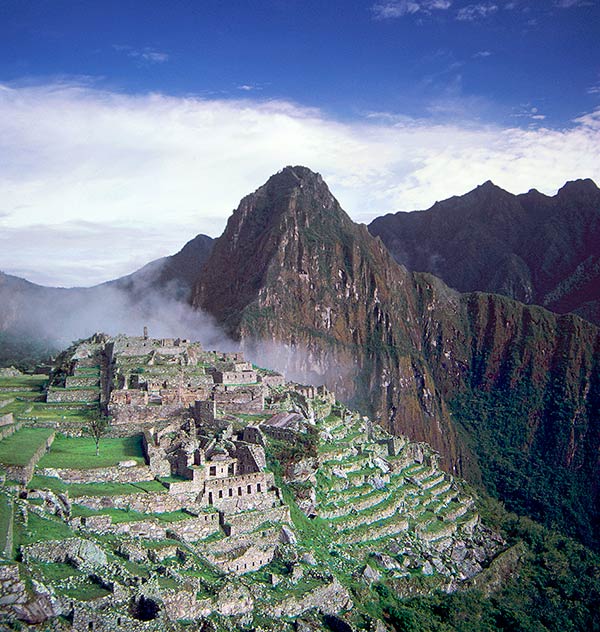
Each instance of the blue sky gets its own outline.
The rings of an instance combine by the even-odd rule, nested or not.
[[[456,0],[382,0],[367,2],[346,0],[180,1],[121,1],[84,2],[3,0],[0,46],[0,76],[5,82],[61,76],[87,76],[108,87],[127,92],[159,91],[174,95],[239,96],[239,92],[260,92],[261,98],[284,98],[346,118],[382,111],[411,116],[453,116],[468,108],[477,119],[507,122],[534,110],[550,124],[562,125],[599,104],[599,95],[593,90],[600,85],[600,7],[595,0],[539,0],[468,2]]]
[[[284,165],[302,163],[321,172],[354,219],[365,222],[384,212],[425,208],[437,200],[463,193],[489,178],[515,194],[535,187],[551,195],[568,179],[600,176],[600,0],[389,0],[313,2],[309,0],[215,1],[120,1],[0,0],[0,269],[46,284],[91,284],[128,272],[152,258],[173,252],[200,231],[217,236],[239,199]]]

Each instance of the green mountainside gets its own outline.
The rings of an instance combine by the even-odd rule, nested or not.
[[[193,296],[193,305],[207,311],[249,350],[262,341],[275,342],[275,355],[287,370],[298,371],[324,381],[342,400],[354,403],[393,433],[428,442],[443,455],[443,467],[485,487],[515,509],[526,512],[593,545],[598,545],[600,406],[599,339],[598,328],[573,316],[561,316],[496,295],[459,294],[431,275],[410,273],[393,259],[381,242],[349,219],[318,175],[303,167],[288,167],[242,201],[201,271]]]

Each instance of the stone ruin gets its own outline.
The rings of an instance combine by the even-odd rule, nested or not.
[[[23,471],[17,510],[67,524],[73,537],[21,546],[23,565],[0,566],[0,584],[13,602],[0,605],[0,613],[36,623],[63,614],[77,630],[165,630],[180,620],[202,622],[215,631],[248,624],[256,612],[280,629],[295,629],[291,621],[304,617],[338,617],[341,630],[351,618],[355,597],[330,568],[338,568],[365,588],[387,576],[397,583],[417,573],[438,582],[436,586],[450,592],[479,573],[503,543],[481,525],[472,500],[439,468],[436,454],[427,446],[391,436],[365,418],[342,407],[325,388],[286,383],[282,375],[254,367],[239,353],[206,352],[199,343],[178,339],[151,339],[146,331],[139,337],[97,335],[61,356],[54,370],[46,396],[48,402],[84,402],[109,414],[113,436],[141,436],[144,463],[124,461],[112,467],[79,469],[36,468],[37,460]],[[27,595],[20,573],[27,567],[59,563],[76,568],[82,575],[65,581],[99,593],[92,600],[63,595],[37,578],[35,599]],[[299,532],[290,507],[318,525],[311,540]],[[60,481],[66,492],[28,485],[35,471],[36,477]],[[89,483],[115,485],[111,493],[84,492]],[[116,519],[126,513],[132,519]]]

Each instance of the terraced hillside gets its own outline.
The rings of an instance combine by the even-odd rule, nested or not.
[[[427,446],[393,436],[338,403],[328,391],[285,382],[280,376],[248,365],[236,355],[237,371],[228,371],[224,356],[182,343],[163,356],[147,352],[157,341],[94,338],[63,356],[51,379],[65,379],[63,389],[101,389],[99,401],[42,402],[47,378],[19,376],[9,386],[25,396],[10,403],[17,429],[0,439],[0,462],[5,473],[0,496],[0,617],[8,629],[48,621],[58,629],[95,630],[185,630],[187,621],[212,626],[205,629],[296,629],[299,620],[316,629],[346,625],[362,629],[385,628],[376,604],[385,585],[401,595],[439,588],[452,593],[480,573],[504,547],[502,539],[481,525],[474,502],[454,479],[439,469],[436,454]],[[112,394],[130,390],[135,402],[145,399],[156,380],[171,380],[202,375],[201,386],[186,380],[186,389],[202,388],[206,399],[168,411],[168,419],[115,417],[100,442],[99,456],[87,429],[91,419],[117,400]],[[247,409],[240,398],[259,389],[261,409],[254,398]],[[150,400],[146,405],[166,411],[165,404]],[[157,396],[166,401],[171,391],[162,387]],[[126,350],[120,360],[116,349]]]

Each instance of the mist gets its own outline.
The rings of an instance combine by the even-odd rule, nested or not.
[[[201,310],[193,308],[190,303],[192,283],[174,279],[165,281],[161,261],[155,261],[129,276],[87,288],[52,288],[35,285],[18,278],[0,274],[0,333],[4,334],[4,339],[14,337],[56,352],[70,346],[74,341],[87,338],[98,332],[113,336],[119,334],[141,336],[145,326],[151,338],[184,338],[200,342],[205,349],[223,351],[243,351],[247,359],[258,366],[278,371],[289,380],[317,386],[327,383],[332,386],[344,379],[353,368],[345,359],[332,357],[321,350],[270,340],[247,339],[239,342],[227,335],[212,316]]]

